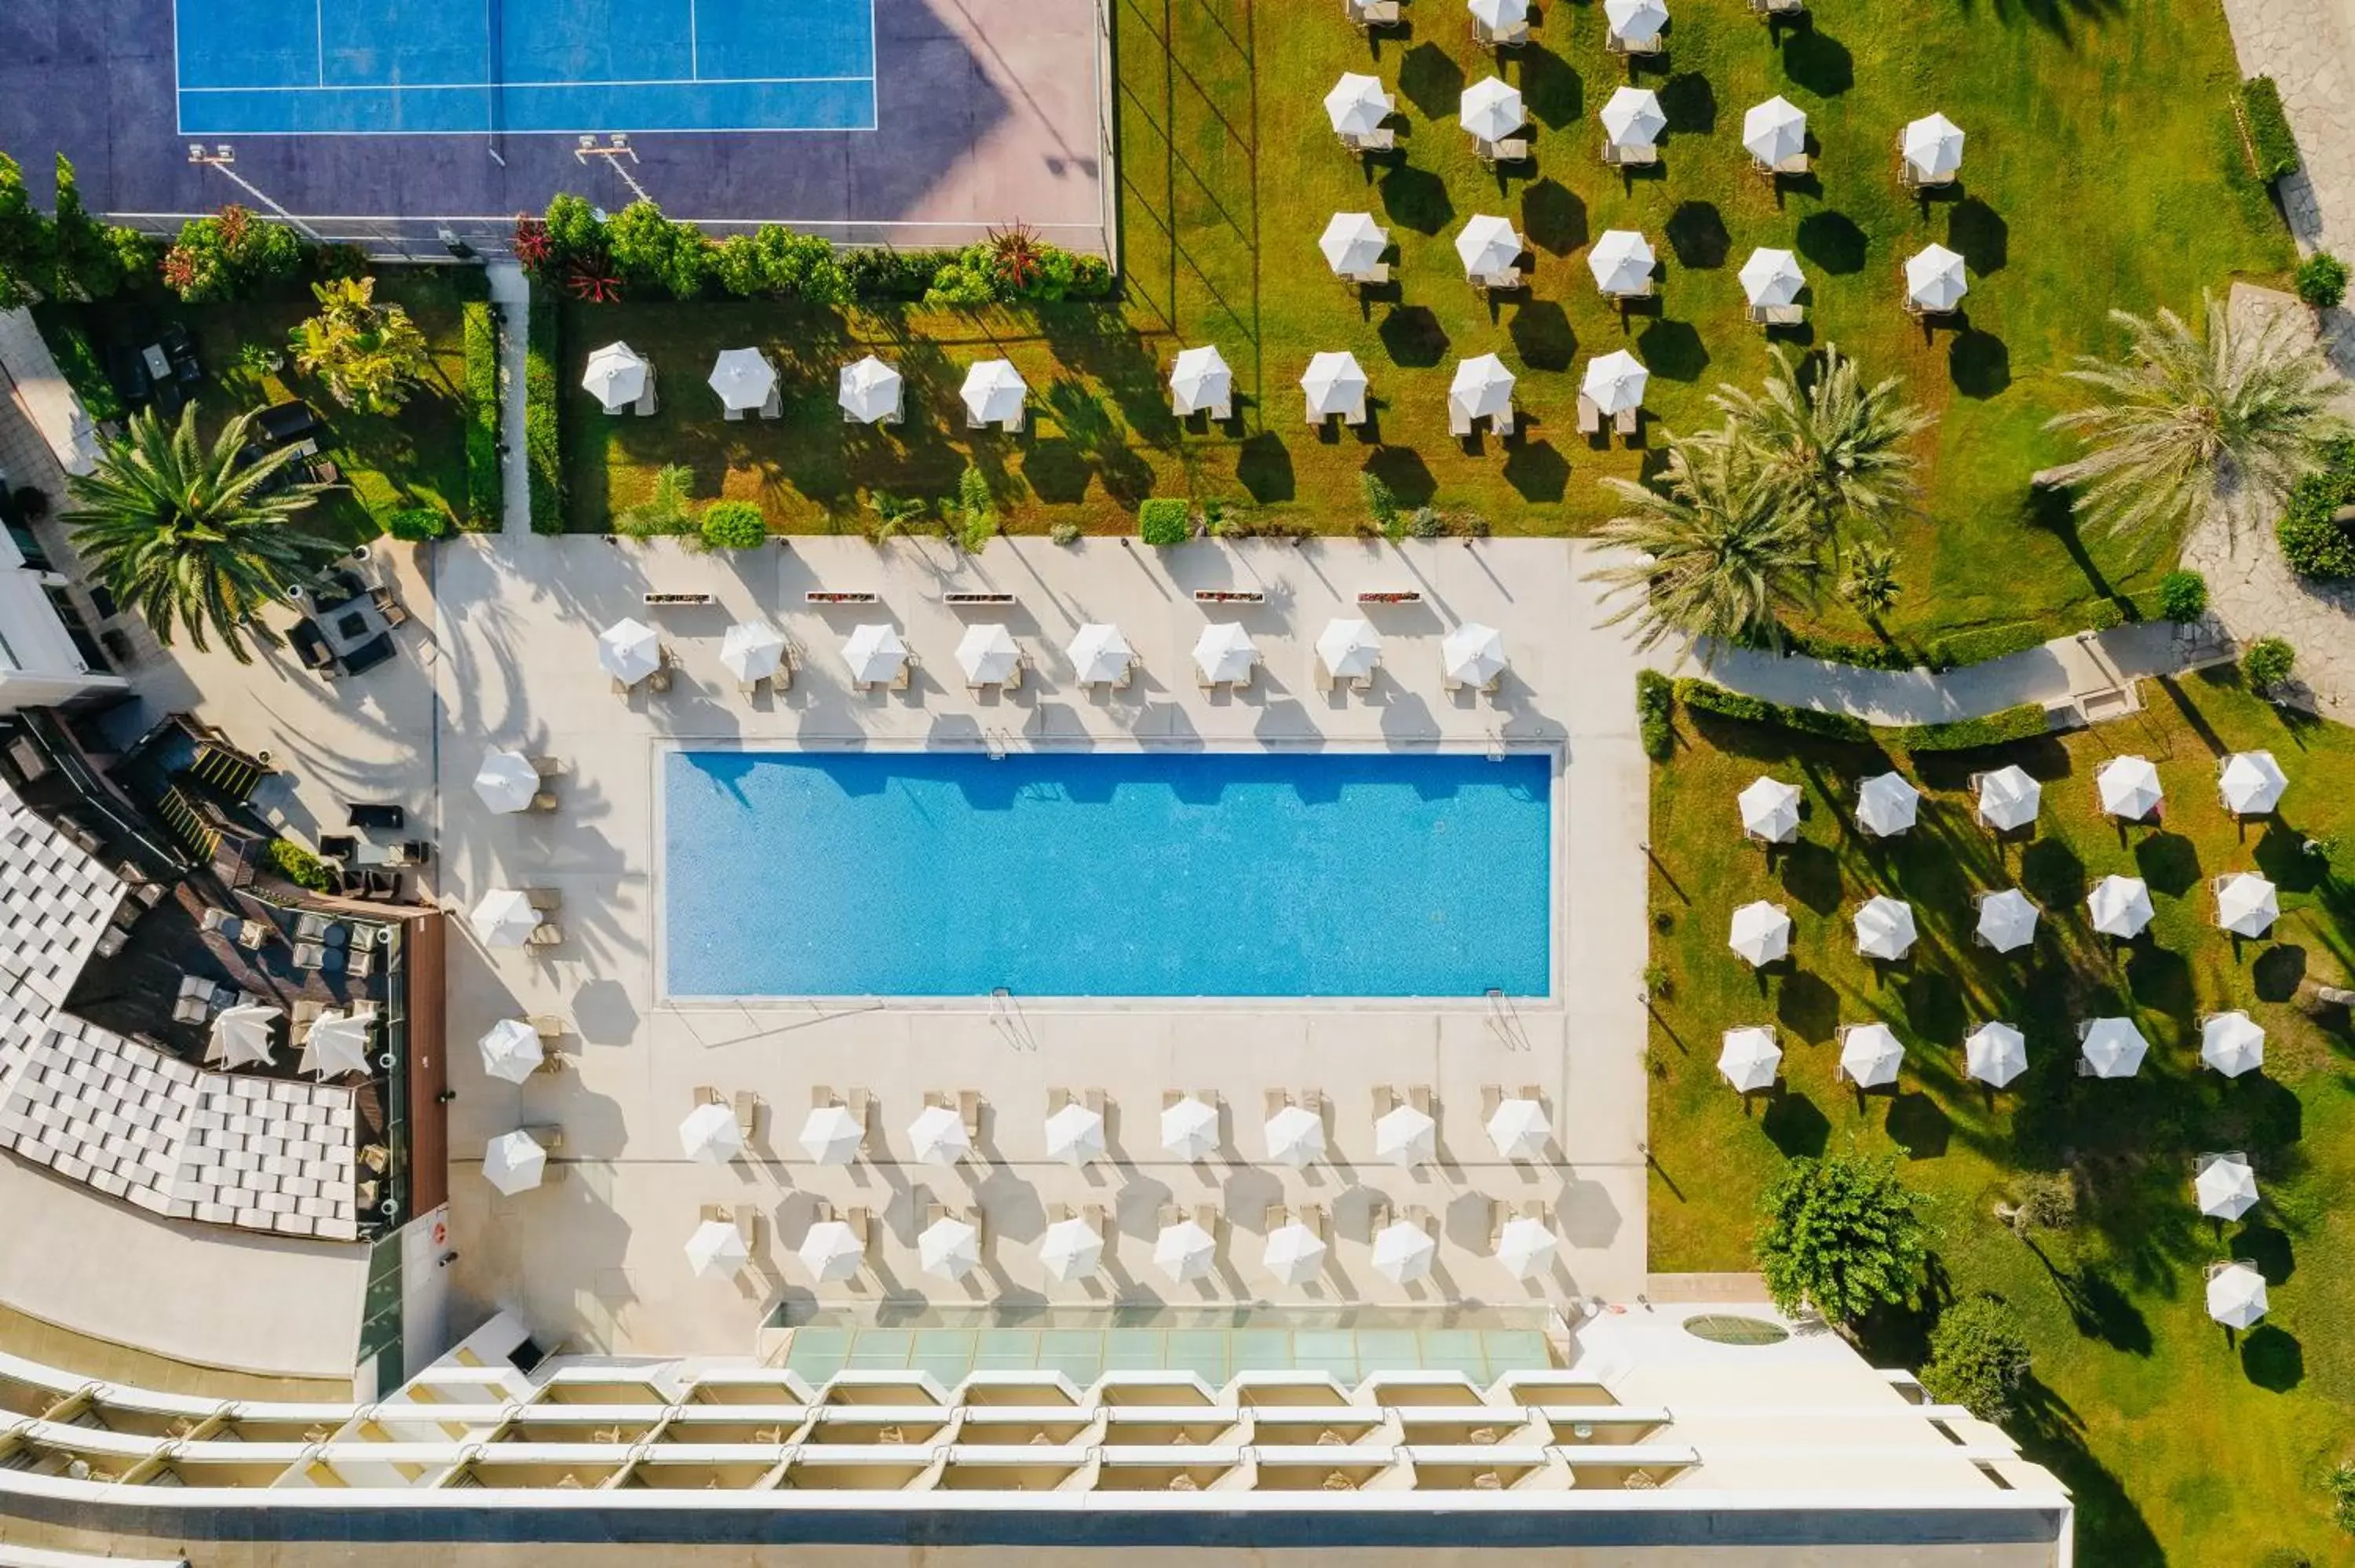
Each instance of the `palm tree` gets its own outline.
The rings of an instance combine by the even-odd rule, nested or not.
[[[1915,459],[1904,444],[1933,422],[1933,416],[1901,401],[1897,376],[1865,386],[1853,361],[1828,343],[1814,378],[1805,381],[1784,344],[1774,347],[1775,372],[1767,376],[1762,396],[1722,383],[1710,401],[1728,416],[1730,435],[1752,448],[1764,475],[1787,490],[1796,509],[1822,540],[1836,546],[1840,524],[1852,521],[1881,522],[1913,493]]]
[[[197,440],[196,405],[190,403],[175,428],[167,428],[151,408],[132,416],[125,438],[108,443],[91,473],[69,480],[70,541],[117,600],[135,605],[160,641],[169,646],[182,623],[199,652],[215,633],[239,662],[250,662],[246,639],[274,647],[280,637],[258,619],[262,609],[333,557],[342,547],[293,522],[329,486],[306,482],[272,482],[297,455],[291,447],[247,459],[253,413],[232,418],[207,450]]]
[[[2067,376],[2096,391],[2096,403],[2053,418],[2047,428],[2076,431],[2091,450],[2047,476],[2053,482],[2083,485],[2082,509],[2116,532],[2199,520],[2211,512],[2222,514],[2229,530],[2273,508],[2340,426],[2329,411],[2334,376],[2319,344],[2307,340],[2297,312],[2267,312],[2260,323],[2235,322],[2226,303],[2211,292],[2204,297],[2204,338],[2169,310],[2149,319],[2115,309],[2108,315],[2130,337],[2126,354],[2115,362],[2083,355]]]
[[[614,530],[627,537],[639,538],[689,534],[694,528],[689,504],[695,478],[692,470],[684,464],[666,464],[655,472],[646,499],[613,515]]]
[[[918,527],[930,509],[928,503],[921,500],[900,497],[888,491],[875,490],[868,495],[866,505],[873,519],[867,526],[867,536],[871,543],[879,544]]]
[[[1871,541],[1859,541],[1849,556],[1847,573],[1838,588],[1842,597],[1876,627],[1899,597],[1902,588],[1896,576],[1896,554],[1886,546]]]
[[[1698,439],[1666,438],[1667,461],[1659,489],[1609,476],[1601,482],[1633,503],[1633,510],[1606,523],[1598,536],[1606,543],[1639,553],[1642,558],[1599,570],[1593,579],[1643,594],[1605,624],[1634,619],[1644,629],[1637,646],[1646,650],[1671,634],[1717,641],[1781,641],[1780,611],[1812,599],[1821,566],[1813,526],[1782,485],[1762,467],[1753,448],[1728,432]]]

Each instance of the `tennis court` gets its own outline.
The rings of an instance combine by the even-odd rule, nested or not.
[[[175,17],[178,125],[183,135],[532,133],[874,130],[877,123],[874,0],[177,0]]]

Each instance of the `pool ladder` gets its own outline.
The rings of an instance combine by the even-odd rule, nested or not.
[[[1009,749],[1009,737],[1007,732],[1001,730],[984,730],[982,737],[988,759],[994,761],[1005,760]]]

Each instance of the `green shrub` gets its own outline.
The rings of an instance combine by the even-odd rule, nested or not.
[[[449,516],[439,507],[413,506],[395,509],[386,514],[384,523],[387,533],[396,540],[411,543],[425,543],[443,537],[449,532]]]
[[[707,507],[700,515],[699,532],[704,544],[712,549],[744,550],[762,546],[769,540],[766,518],[755,503],[740,500],[720,500]]]
[[[2335,309],[2344,300],[2350,279],[2348,265],[2331,253],[2318,251],[2305,260],[2296,270],[2295,286],[2299,298],[2308,305],[2320,309]]]
[[[1927,1234],[1916,1195],[1898,1177],[1894,1156],[1872,1159],[1851,1152],[1791,1160],[1761,1201],[1762,1220],[1755,1240],[1755,1258],[1777,1309],[1789,1316],[1810,1305],[1831,1323],[1849,1323],[1875,1307],[1905,1300],[1916,1287],[1927,1251]]]
[[[2030,702],[1977,718],[1927,725],[1895,727],[1881,733],[1889,745],[1911,752],[1940,752],[1973,749],[2038,737],[2050,732],[2050,719],[2041,705]]]
[[[2253,642],[2243,653],[2240,666],[2244,679],[2254,690],[2264,693],[2286,681],[2295,668],[2296,653],[2291,644],[2278,637],[2266,637]]]
[[[1789,653],[1867,669],[1903,670],[1912,668],[1918,661],[1910,651],[1894,643],[1881,642],[1857,643],[1810,632],[1785,630],[1779,650],[1769,634],[1757,630],[1742,640],[1742,645],[1763,652]]]
[[[2197,620],[2206,613],[2209,600],[2208,588],[2203,576],[2193,570],[2179,569],[2169,572],[2162,577],[2158,592],[2158,609],[2163,619],[2180,624]]]
[[[529,476],[530,520],[534,533],[554,535],[565,532],[561,445],[559,415],[561,349],[558,316],[552,299],[537,293],[528,311],[526,360],[526,453]]]
[[[126,412],[75,312],[54,304],[43,303],[32,307],[32,319],[63,376],[94,421],[121,419]]]
[[[1171,546],[1185,544],[1191,534],[1188,503],[1178,498],[1156,497],[1144,501],[1139,511],[1140,537],[1149,546]]]
[[[2288,564],[2303,575],[2328,578],[2355,577],[2355,527],[2333,520],[2339,509],[2355,505],[2355,440],[2334,442],[2320,471],[2306,475],[2294,485],[2286,512],[2277,525],[2277,537]]]
[[[1673,715],[1675,686],[1670,679],[1656,670],[1641,669],[1636,674],[1636,703],[1639,728],[1639,740],[1646,756],[1655,762],[1669,761],[1674,750]]]
[[[1869,743],[1873,737],[1872,728],[1866,721],[1849,715],[1788,707],[1732,691],[1706,681],[1689,677],[1677,680],[1673,687],[1675,699],[1688,707],[1737,720],[1773,725],[1836,740]]]
[[[159,266],[165,286],[185,302],[217,302],[242,299],[293,278],[305,260],[305,242],[290,226],[260,217],[233,203],[211,216],[188,220]]]
[[[995,304],[1007,296],[996,264],[986,245],[977,244],[966,248],[952,261],[939,268],[922,296],[922,302],[928,309],[978,308]]]
[[[1368,515],[1372,524],[1387,536],[1394,536],[1402,527],[1400,505],[1392,488],[1378,473],[1369,471],[1361,473],[1361,490]]]
[[[2326,1488],[2331,1499],[2333,1521],[2343,1531],[2355,1534],[2355,1462],[2341,1462],[2334,1467],[2326,1481]]]
[[[2260,179],[2274,181],[2299,168],[2300,155],[2275,83],[2270,76],[2260,76],[2243,83],[2240,99],[2244,122],[2255,153]]]
[[[462,307],[462,338],[464,388],[465,526],[474,529],[494,528],[499,524],[504,503],[499,450],[498,328],[488,303],[470,302]]]
[[[539,224],[540,245],[533,248],[540,259],[538,269],[559,276],[570,267],[605,258],[611,251],[606,224],[597,217],[595,208],[582,197],[561,193],[551,199]]]
[[[327,891],[333,885],[333,875],[327,864],[309,850],[285,838],[270,840],[266,852],[269,863],[278,873],[295,885],[313,891]]]
[[[0,153],[0,310],[16,309],[33,302],[37,291],[51,278],[55,238],[48,222],[31,201],[19,164],[4,153]]]
[[[1445,537],[1449,530],[1446,518],[1431,505],[1419,506],[1410,516],[1405,526],[1406,535],[1413,538],[1426,540]]]
[[[1000,522],[986,475],[976,466],[969,462],[960,475],[955,509],[958,520],[957,541],[966,551],[979,553],[998,532]]]
[[[868,247],[845,252],[839,260],[854,294],[858,299],[882,302],[922,300],[943,268],[959,262],[961,252],[937,249],[901,251],[881,247]]]
[[[2088,611],[2087,620],[2090,630],[2099,632],[2114,629],[2125,623],[2126,618],[2124,607],[2116,599],[2105,598],[2094,601]]]
[[[1944,636],[1930,646],[1927,662],[1933,670],[1944,671],[1982,662],[2038,648],[2052,635],[2053,628],[2041,622],[2015,622],[1975,628]]]
[[[1083,535],[1083,528],[1075,522],[1064,520],[1053,524],[1050,531],[1050,541],[1059,546],[1069,546],[1076,544]]]
[[[821,238],[799,234],[780,225],[762,225],[751,234],[733,235],[718,246],[711,258],[711,270],[719,286],[736,297],[794,299],[820,304],[843,304],[852,298],[853,285],[832,244]]]
[[[638,293],[666,293],[676,300],[692,300],[702,292],[710,275],[712,247],[697,226],[669,218],[651,201],[640,199],[624,207],[606,227],[611,256],[625,281]]]
[[[682,464],[667,464],[656,471],[645,499],[612,514],[613,531],[622,536],[639,539],[692,535],[698,533],[690,505],[695,476],[691,469]]]
[[[2010,1414],[2013,1397],[2030,1371],[2030,1352],[2019,1312],[1998,1298],[1982,1293],[1954,1303],[1942,1312],[1929,1337],[1929,1356],[1921,1372],[1922,1385],[1940,1403],[1963,1405],[1982,1421],[1999,1422]]]

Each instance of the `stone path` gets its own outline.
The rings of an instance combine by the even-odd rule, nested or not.
[[[2244,76],[2271,75],[2278,87],[2299,146],[2303,167],[2279,183],[2283,203],[2300,244],[2355,259],[2355,0],[2222,0]]]
[[[505,311],[506,323],[500,333],[500,431],[502,443],[503,532],[511,535],[530,533],[530,505],[526,424],[526,344],[529,286],[527,278],[513,260],[492,260],[486,267],[491,300]]]

